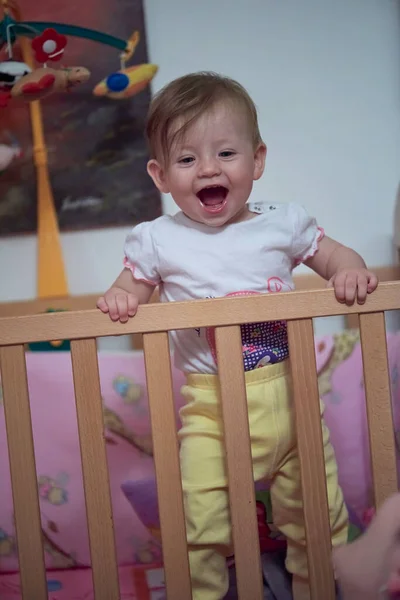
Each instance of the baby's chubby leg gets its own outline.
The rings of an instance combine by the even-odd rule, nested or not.
[[[215,388],[183,386],[182,392],[188,403],[180,410],[182,426],[179,432],[181,469],[185,508],[186,528],[192,585],[193,600],[221,600],[227,593],[229,584],[226,558],[232,553],[227,474],[226,475],[223,435],[223,426]]]
[[[227,594],[229,581],[226,559],[232,552],[231,528],[222,413],[218,390],[214,376],[193,375],[188,377],[188,384],[181,389],[187,403],[180,410],[182,426],[179,431],[181,468],[184,497],[193,600],[221,600]],[[291,412],[287,410],[289,391],[288,365],[284,363],[273,365],[248,372],[246,376],[249,423],[253,463],[253,473],[255,481],[263,480],[274,470],[278,455],[285,453],[291,439],[282,423],[292,422]]]
[[[365,534],[353,543],[333,550],[333,560],[336,577],[341,590],[343,600],[379,600],[395,598],[400,598],[400,494],[396,494],[387,500],[378,511]]]

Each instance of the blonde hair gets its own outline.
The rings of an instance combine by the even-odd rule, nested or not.
[[[253,143],[255,149],[262,141],[258,124],[257,111],[254,103],[243,86],[233,79],[211,72],[200,72],[186,75],[172,81],[159,91],[154,97],[150,105],[146,125],[146,134],[152,158],[161,157],[167,160],[173,143],[184,135],[185,131],[202,115],[221,102],[233,102],[243,110],[246,114]],[[183,125],[176,130],[172,132],[172,127],[178,119],[183,119]]]

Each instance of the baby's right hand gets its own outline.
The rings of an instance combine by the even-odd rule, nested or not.
[[[119,321],[123,323],[127,322],[129,318],[134,316],[136,314],[139,302],[138,297],[121,288],[113,286],[104,295],[97,300],[97,307],[104,313],[108,313],[112,321]]]

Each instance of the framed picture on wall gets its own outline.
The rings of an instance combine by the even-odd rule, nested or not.
[[[92,72],[89,81],[68,93],[54,94],[41,101],[45,139],[48,150],[49,173],[60,230],[65,231],[132,225],[145,220],[151,220],[161,215],[161,198],[146,171],[148,155],[144,132],[144,125],[150,99],[149,87],[129,99],[117,100],[92,95],[94,87],[108,75],[120,69],[120,54],[117,48],[70,36],[60,66],[85,66]],[[35,233],[37,226],[37,206],[36,173],[34,167],[29,104],[13,100],[8,107],[0,109],[0,144],[18,143],[22,151],[22,156],[16,157],[10,165],[0,173],[0,236]],[[18,0],[23,21],[48,21],[71,24],[96,30],[127,40],[135,29],[140,32],[140,41],[128,66],[148,63],[145,25],[142,0],[76,0],[55,3],[51,0]],[[18,44],[14,44],[15,58],[20,59]],[[1,59],[7,58],[3,47]]]

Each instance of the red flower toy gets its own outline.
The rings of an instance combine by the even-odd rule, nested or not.
[[[49,60],[56,61],[60,60],[64,52],[65,47],[67,43],[67,39],[65,35],[59,34],[54,28],[49,28],[44,30],[40,36],[34,38],[32,42],[32,46],[37,62],[44,64]]]

